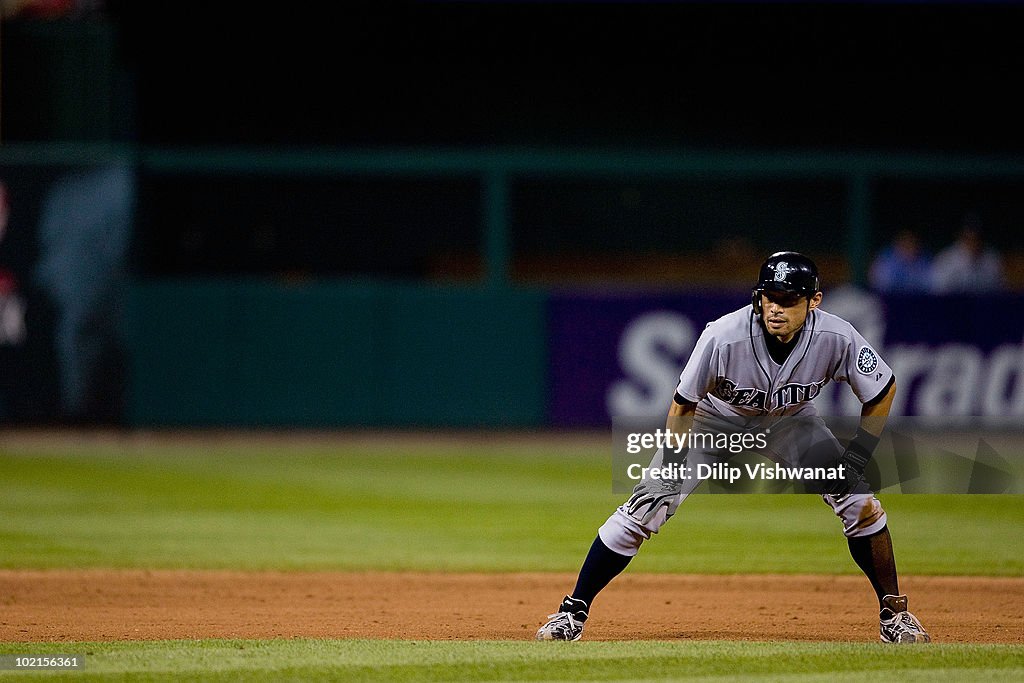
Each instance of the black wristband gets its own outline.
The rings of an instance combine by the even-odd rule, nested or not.
[[[855,467],[862,474],[880,440],[878,436],[873,435],[862,428],[859,428],[855,436],[849,443],[844,454],[843,459]]]
[[[852,448],[862,453],[869,459],[880,441],[880,437],[874,435],[859,427],[856,434],[847,447]]]

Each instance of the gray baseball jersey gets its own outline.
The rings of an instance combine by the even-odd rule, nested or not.
[[[696,421],[709,423],[717,416],[740,419],[797,415],[810,419],[788,422],[787,429],[775,429],[763,453],[775,461],[806,465],[809,456],[837,459],[843,450],[810,402],[830,380],[847,382],[863,403],[880,396],[894,374],[867,341],[847,321],[819,309],[810,311],[793,348],[780,366],[770,356],[760,318],[749,305],[707,324],[679,378],[676,393],[686,400],[697,403]],[[643,479],[634,489],[634,496],[615,511],[598,531],[603,543],[614,551],[627,556],[635,555],[643,541],[658,531],[701,482],[697,477],[674,481]],[[821,496],[843,522],[844,534],[850,537],[873,535],[886,526],[887,514],[872,493],[854,493],[840,496]],[[714,448],[689,449],[685,462],[694,467],[729,456],[728,452]],[[632,513],[632,500],[666,487],[671,497]],[[665,449],[658,449],[650,466],[656,469],[665,463]],[[810,442],[823,447],[822,451],[812,453],[804,447]],[[803,433],[804,440],[791,436],[794,430]]]
[[[817,414],[811,401],[830,380],[848,382],[862,403],[878,397],[892,378],[892,371],[875,350],[849,322],[819,309],[810,311],[795,346],[780,366],[769,355],[765,339],[766,332],[751,305],[708,323],[680,376],[675,393],[711,414],[743,417]]]

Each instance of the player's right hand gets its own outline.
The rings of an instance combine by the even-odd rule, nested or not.
[[[632,495],[623,506],[625,512],[641,525],[649,525],[662,506],[668,506],[667,517],[671,517],[678,505],[677,499],[681,491],[681,481],[669,479],[645,479],[635,485]]]

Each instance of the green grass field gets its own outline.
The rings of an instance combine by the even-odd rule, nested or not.
[[[325,570],[576,571],[597,527],[623,496],[611,492],[610,443],[591,437],[523,441],[497,435],[475,439],[298,438],[204,440],[130,437],[101,440],[23,438],[0,440],[0,568],[172,568]],[[60,674],[70,680],[121,678],[143,679],[262,680],[329,678],[340,680],[730,680],[841,681],[898,674],[901,680],[1021,680],[1024,676],[1024,647],[933,644],[927,648],[898,649],[862,644],[683,642],[539,644],[510,642],[325,641],[319,640],[241,641],[218,640],[123,643],[0,644],[0,653],[87,653],[87,671]],[[818,497],[794,495],[697,495],[687,501],[670,527],[639,556],[629,571],[707,573],[855,573],[835,518]],[[1024,558],[1019,541],[1024,522],[1024,496],[891,496],[884,498],[904,574],[1024,576]],[[764,547],[786,548],[786,553],[764,554]]]
[[[898,649],[875,644],[710,642],[682,643],[658,642],[583,642],[567,644],[547,644],[508,642],[476,642],[283,640],[261,641],[217,640],[61,644],[58,648],[35,648],[57,653],[85,653],[85,669],[58,674],[64,679],[77,681],[114,679],[232,681],[244,680],[435,681],[636,681],[640,680],[739,681],[852,681],[898,679],[902,681],[1019,681],[1024,675],[1024,659],[1019,648],[993,645],[949,645]],[[24,651],[24,646],[0,645],[0,654]],[[9,677],[36,675],[6,672]]]

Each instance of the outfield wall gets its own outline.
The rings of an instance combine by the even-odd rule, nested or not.
[[[187,281],[137,284],[132,288],[130,311],[130,399],[128,421],[142,425],[218,425],[324,427],[335,426],[528,426],[544,424],[545,392],[544,298],[539,292],[441,288],[382,284]]]
[[[844,246],[841,258],[818,258],[825,276],[826,308],[849,319],[880,348],[901,379],[896,411],[911,415],[980,415],[1024,423],[1022,283],[1010,294],[972,299],[880,298],[837,284],[862,275],[867,250],[880,248],[906,218],[947,227],[927,233],[940,240],[962,204],[982,206],[1007,257],[1007,273],[1023,273],[1017,226],[1024,222],[1024,163],[1015,158],[879,154],[666,152],[637,154],[555,150],[175,150],[71,144],[4,146],[0,151],[0,181],[6,200],[0,237],[0,424],[125,424],[133,426],[289,426],[588,427],[608,425],[612,414],[658,414],[667,406],[676,376],[704,322],[745,303],[754,247],[675,253],[693,235],[783,234],[818,253],[805,231]],[[818,399],[830,412],[857,408],[833,388]],[[823,182],[829,185],[830,210],[815,203]],[[792,229],[771,231],[764,212]],[[759,203],[766,191],[782,204]],[[743,212],[728,198],[745,197]]]
[[[174,281],[133,284],[129,313],[130,381],[128,421],[136,425],[208,425],[296,427],[405,426],[470,427],[604,427],[614,415],[651,416],[665,411],[680,370],[705,323],[743,304],[747,294],[560,292],[321,282],[238,281]],[[901,389],[893,413],[945,418],[971,414],[1018,427],[1024,420],[1024,330],[1017,315],[1024,297],[1013,295],[982,297],[877,296],[850,287],[830,290],[822,307],[850,319],[894,367]],[[826,414],[850,414],[860,408],[851,392],[832,384],[815,401]]]

